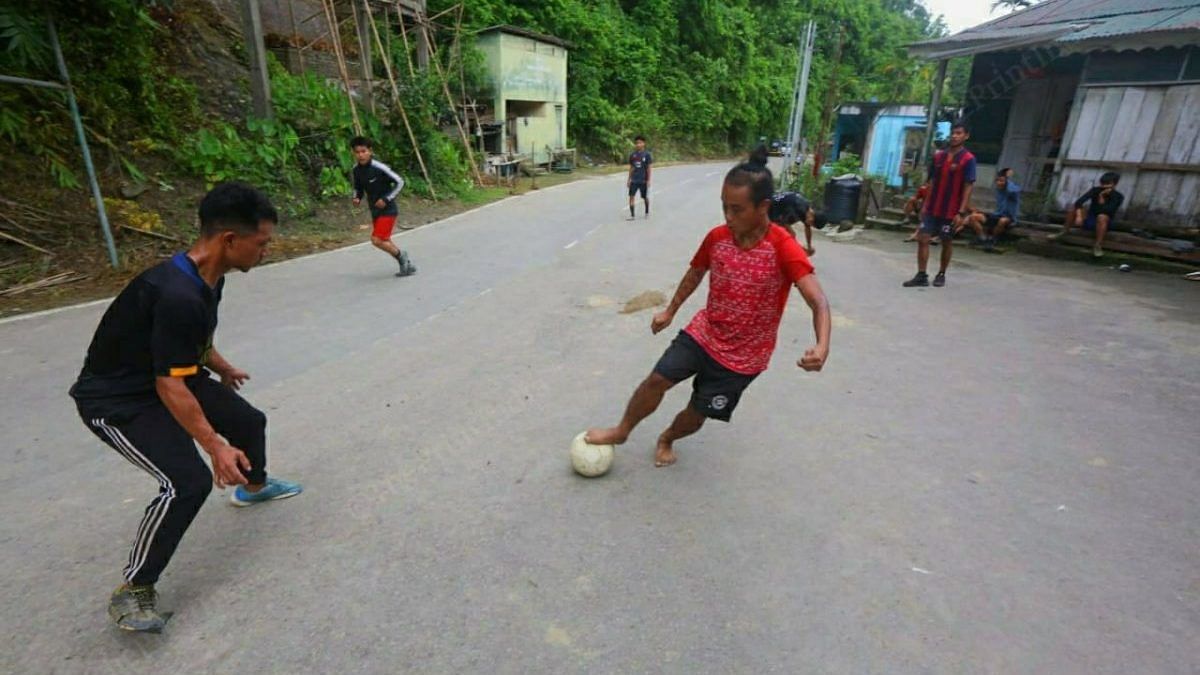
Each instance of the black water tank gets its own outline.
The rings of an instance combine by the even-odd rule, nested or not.
[[[856,219],[863,183],[859,178],[852,176],[833,179],[826,184],[824,197],[826,216],[828,222],[836,224],[845,221],[852,221]]]

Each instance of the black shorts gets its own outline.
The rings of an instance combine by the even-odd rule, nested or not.
[[[920,232],[926,234],[932,237],[937,237],[944,241],[953,239],[954,234],[953,229],[953,219],[939,218],[927,214],[922,217]]]
[[[985,217],[985,226],[986,230],[991,231],[998,227],[1000,218],[1007,218],[1007,216],[1001,216],[997,214],[987,214]],[[1014,219],[1009,218],[1009,221],[1005,227],[1011,227],[1016,224]]]
[[[642,198],[647,199],[648,184],[644,182],[630,182],[628,190],[629,197],[633,197],[640,192]]]
[[[716,361],[685,331],[680,331],[654,368],[654,372],[674,383],[678,383],[694,376],[693,391],[690,404],[693,410],[708,418],[728,422],[740,399],[741,394],[757,376],[738,373],[728,369]]]

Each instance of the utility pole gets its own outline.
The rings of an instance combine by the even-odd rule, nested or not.
[[[816,31],[815,21],[810,20],[806,26],[800,40],[800,56],[794,88],[787,140],[787,147],[784,154],[784,163],[781,173],[781,182],[785,188],[795,163],[795,159],[802,136],[803,118]]]
[[[241,10],[243,21],[243,35],[246,45],[250,67],[250,85],[254,115],[261,119],[269,119],[273,117],[273,111],[269,75],[264,45],[263,30],[258,0],[241,0]]]
[[[818,132],[820,136],[817,141],[817,156],[815,169],[819,169],[830,153],[827,149],[826,135],[840,94],[838,90],[838,71],[842,57],[844,34],[844,30],[839,29],[830,78],[826,92],[827,96],[822,114],[822,118]]]
[[[65,91],[73,123],[87,173],[91,190],[96,207],[111,265],[115,269],[119,269],[119,261],[102,194],[86,137],[85,131],[72,86],[53,19],[48,17],[48,32],[62,84]]]
[[[917,167],[923,172],[930,155],[929,151],[934,141],[937,119],[940,111],[941,101],[947,70],[948,59],[938,61],[935,78],[933,85],[926,124],[926,132],[918,159]]]

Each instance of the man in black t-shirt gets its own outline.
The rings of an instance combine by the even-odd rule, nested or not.
[[[795,228],[796,223],[803,222],[805,233],[805,251],[811,257],[815,252],[812,242],[812,231],[815,223],[816,215],[809,201],[800,193],[792,191],[776,192],[772,198],[772,203],[768,214],[771,221],[785,228],[794,238],[798,238]]]
[[[266,416],[235,392],[250,376],[227,361],[212,345],[226,273],[233,270],[247,271],[262,261],[278,215],[264,194],[244,183],[224,183],[211,190],[200,203],[201,236],[189,250],[144,271],[128,284],[106,310],[89,347],[83,367],[70,393],[85,424],[97,437],[159,482],[159,494],[147,507],[123,573],[125,581],[111,596],[108,613],[122,630],[160,632],[171,614],[158,612],[155,584],[213,486],[234,486],[230,501],[239,507],[300,494],[301,485],[266,475]],[[197,444],[211,457],[211,471],[196,451]]]
[[[1123,203],[1123,195],[1115,189],[1120,177],[1116,172],[1107,172],[1100,177],[1098,186],[1092,188],[1076,201],[1073,209],[1068,215],[1061,232],[1050,235],[1050,239],[1056,240],[1068,233],[1073,225],[1081,226],[1085,230],[1094,231],[1095,235],[1093,250],[1093,255],[1098,258],[1103,256],[1103,241],[1108,230],[1116,218],[1117,213]],[[1088,207],[1085,213],[1084,206]]]
[[[649,217],[649,207],[648,192],[651,174],[652,156],[646,149],[646,138],[639,134],[635,139],[635,151],[628,157],[629,171],[627,178],[627,184],[629,199],[629,220],[633,220],[635,216],[635,205],[636,195],[640,192],[644,202],[645,216]]]

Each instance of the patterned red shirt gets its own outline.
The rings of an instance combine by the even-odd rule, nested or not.
[[[945,150],[941,150],[934,154],[929,174],[931,189],[929,198],[924,204],[924,212],[936,218],[951,219],[957,216],[962,206],[962,199],[967,184],[973,184],[976,180],[976,157],[964,147],[957,154],[952,154]]]
[[[765,237],[750,250],[742,250],[736,245],[731,228],[723,224],[709,232],[691,262],[691,267],[709,270],[710,276],[707,306],[698,312],[685,330],[715,360],[732,371],[744,374],[756,374],[766,369],[776,344],[778,330],[791,286],[805,276],[813,272],[813,267],[803,249],[785,229],[772,222]]]

